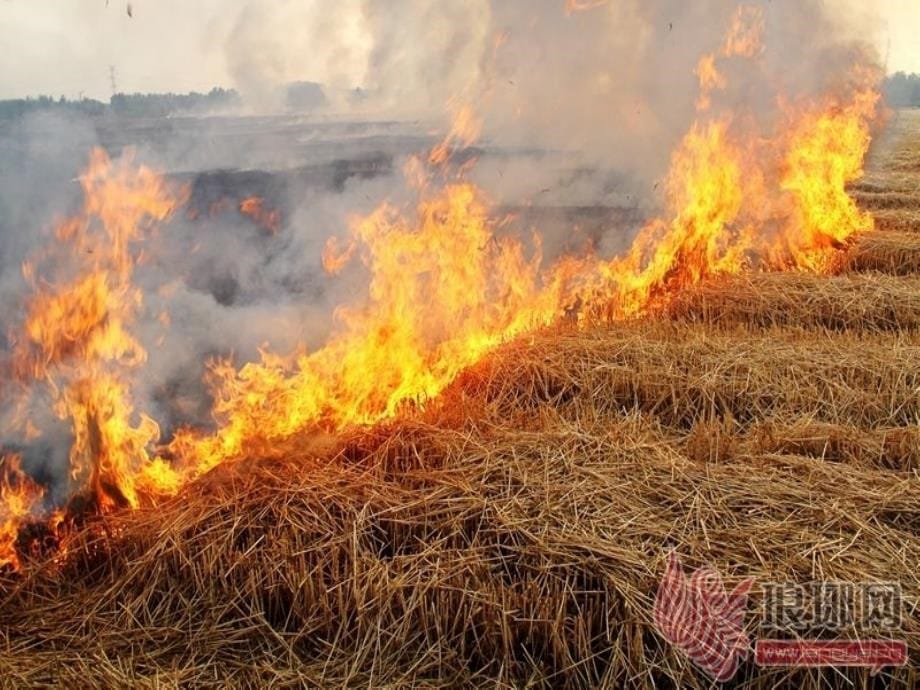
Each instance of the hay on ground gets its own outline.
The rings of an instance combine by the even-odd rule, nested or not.
[[[711,280],[675,295],[668,312],[673,319],[719,326],[740,324],[755,328],[783,326],[856,332],[889,331],[916,331],[920,326],[920,276],[895,276],[867,273],[822,276],[805,273],[762,273],[726,277]]]
[[[59,575],[39,568],[0,595],[0,662],[10,685],[323,684],[543,685],[585,687],[710,687],[709,681],[652,631],[651,606],[667,549],[677,547],[689,568],[712,563],[732,582],[750,575],[761,581],[901,580],[907,611],[918,602],[920,549],[920,485],[883,469],[858,468],[795,455],[761,454],[721,463],[693,461],[664,441],[638,417],[596,427],[559,424],[528,432],[484,427],[452,430],[408,423],[357,436],[318,456],[299,454],[294,443],[287,458],[227,467],[167,505],[109,519],[107,532],[84,532],[83,552],[94,556],[73,559]],[[753,687],[813,687],[868,683],[868,670],[759,670],[746,663],[739,676]],[[886,670],[893,688],[916,685],[920,622],[908,614],[902,634],[910,646],[914,667]],[[760,592],[755,588],[746,621],[756,635]]]
[[[920,233],[897,231],[875,231],[861,236],[840,258],[838,272],[862,272],[871,271],[895,275],[905,275],[920,274]]]
[[[654,416],[663,426],[686,430],[702,420],[729,420],[740,428],[759,420],[811,418],[815,421],[866,428],[885,428],[915,425],[920,417],[920,345],[898,336],[867,338],[833,332],[817,338],[812,333],[766,332],[713,332],[699,326],[642,322],[587,332],[552,332],[535,336],[529,344],[510,346],[464,374],[455,388],[446,392],[444,405],[452,407],[487,404],[490,418],[514,424],[517,417],[531,418],[536,410],[548,407],[570,419],[612,418],[632,411]]]

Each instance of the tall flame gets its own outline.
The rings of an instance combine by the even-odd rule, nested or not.
[[[22,395],[19,405],[27,411],[29,398],[44,389],[51,399],[54,415],[70,423],[72,442],[69,455],[72,481],[103,512],[119,506],[137,506],[145,467],[153,463],[148,450],[160,434],[155,420],[134,411],[126,373],[146,361],[146,351],[129,330],[143,302],[142,292],[131,283],[136,259],[134,248],[150,223],[167,219],[179,201],[161,177],[146,167],[135,168],[128,159],[114,164],[100,148],[92,152],[87,170],[79,177],[85,199],[81,213],[57,225],[52,248],[22,267],[35,292],[27,303],[23,328],[10,334],[12,346],[8,368]],[[23,504],[7,483],[2,495],[6,515],[23,517],[14,506]],[[38,432],[29,417],[14,420],[14,425],[27,426],[33,436]],[[0,553],[0,564],[13,562],[11,556]],[[25,479],[17,485],[29,486]]]
[[[700,91],[697,101],[697,109],[701,111],[709,109],[712,91],[725,89],[728,84],[726,77],[718,70],[717,61],[735,57],[752,58],[762,51],[762,34],[764,30],[763,8],[756,6],[743,5],[738,7],[733,15],[721,49],[717,52],[703,55],[698,62],[695,72],[698,78]]]
[[[846,185],[862,176],[862,164],[870,142],[870,125],[876,114],[878,94],[869,87],[858,87],[845,105],[831,99],[820,107],[812,105],[790,110],[771,138],[755,138],[741,123],[726,117],[694,125],[674,153],[665,187],[670,217],[653,220],[642,229],[627,254],[606,264],[601,270],[607,284],[604,290],[612,301],[616,315],[629,316],[644,311],[657,296],[687,287],[717,273],[735,273],[750,268],[823,270],[835,252],[852,235],[873,228],[873,218],[858,208],[846,191]]]
[[[794,198],[794,209],[789,230],[783,238],[796,266],[818,270],[825,267],[833,249],[837,248],[853,234],[871,229],[875,223],[870,213],[860,210],[846,191],[846,185],[862,176],[864,158],[870,143],[869,124],[875,115],[879,96],[872,88],[862,87],[854,93],[851,101],[842,103],[831,100],[821,109],[811,108],[798,115],[791,127],[780,187]]]

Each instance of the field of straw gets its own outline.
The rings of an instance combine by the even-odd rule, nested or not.
[[[520,339],[462,375],[443,397],[401,421],[345,437],[307,437],[269,457],[220,468],[166,504],[107,519],[79,536],[65,565],[37,564],[0,584],[0,684],[8,686],[344,685],[710,687],[710,681],[652,629],[652,604],[668,551],[677,548],[687,569],[710,563],[732,584],[749,575],[763,581],[900,581],[904,592],[901,637],[909,644],[910,664],[871,677],[866,669],[763,670],[746,661],[733,683],[747,687],[919,687],[920,683],[920,164],[920,112],[905,112],[853,194],[877,219],[877,229],[843,251],[833,275],[773,274],[718,280],[680,296],[663,317],[580,331],[564,326]],[[761,589],[754,585],[745,621],[752,639],[760,634]]]

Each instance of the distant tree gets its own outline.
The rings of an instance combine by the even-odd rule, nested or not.
[[[289,109],[303,111],[318,108],[326,104],[327,100],[324,90],[321,84],[315,82],[305,81],[299,81],[287,85],[286,90],[286,104]]]
[[[112,96],[108,104],[91,99],[81,98],[71,101],[62,95],[57,99],[44,95],[22,99],[0,100],[0,121],[14,119],[36,111],[50,111],[81,114],[95,116],[111,113],[123,117],[161,117],[175,113],[190,112],[205,112],[233,107],[240,104],[240,99],[236,91],[213,87],[208,93],[168,94],[128,94],[118,93]]]
[[[237,91],[218,88],[214,88],[206,94],[194,92],[183,94],[168,93],[164,94],[132,94],[116,93],[110,100],[111,111],[119,116],[130,117],[161,117],[171,114],[187,112],[201,112],[236,106],[240,101]]]
[[[63,96],[56,100],[49,96],[43,95],[36,98],[15,99],[0,101],[0,120],[16,119],[32,112],[43,111],[55,111],[81,113],[88,115],[98,115],[105,111],[105,105],[101,102],[89,99],[70,101]]]
[[[884,91],[887,102],[894,107],[920,107],[920,74],[898,72],[885,79]]]

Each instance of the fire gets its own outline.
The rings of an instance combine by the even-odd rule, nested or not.
[[[845,192],[845,184],[860,175],[877,97],[872,90],[856,90],[849,105],[795,108],[770,136],[753,137],[746,120],[728,115],[695,123],[675,152],[665,187],[668,215],[647,223],[625,255],[606,261],[593,257],[569,257],[543,270],[538,249],[529,255],[518,239],[497,237],[482,193],[469,183],[450,183],[434,193],[425,188],[413,216],[405,217],[387,203],[356,223],[346,245],[330,239],[323,263],[334,274],[358,254],[371,274],[369,300],[362,306],[341,306],[337,313],[340,329],[322,349],[286,358],[263,352],[262,361],[236,369],[226,360],[213,365],[212,380],[219,431],[211,437],[185,431],[172,442],[172,453],[191,462],[193,476],[231,458],[277,448],[280,441],[311,427],[334,429],[375,423],[437,395],[462,371],[500,343],[570,313],[621,318],[636,316],[674,292],[712,276],[755,268],[817,268],[839,242],[869,226]]]
[[[454,148],[470,146],[479,139],[482,129],[482,123],[470,105],[465,103],[459,105],[455,110],[450,130],[444,139],[431,150],[428,159],[429,165],[442,166],[446,164],[450,158]]]
[[[570,17],[573,14],[590,10],[607,4],[609,0],[566,0],[564,8],[565,14]]]
[[[750,268],[823,270],[837,249],[853,235],[872,228],[872,216],[859,210],[846,191],[846,184],[862,176],[862,163],[870,142],[870,124],[876,115],[877,93],[870,88],[857,88],[846,106],[835,102],[791,112],[771,138],[755,139],[743,123],[728,117],[694,125],[674,153],[665,187],[671,218],[655,219],[642,229],[629,252],[601,268],[614,314],[628,317],[646,309],[656,298],[697,283],[711,275],[739,272]]]
[[[39,509],[44,493],[42,489],[21,470],[21,462],[19,456],[10,456],[0,459],[0,572],[6,568],[18,569],[21,565],[16,545],[19,534],[19,526],[23,520]]]
[[[742,5],[737,8],[732,17],[721,51],[722,57],[730,57],[735,56],[751,58],[762,52],[762,35],[765,27],[765,23],[762,6]]]
[[[695,72],[698,78],[700,91],[697,101],[697,109],[701,111],[709,109],[711,102],[712,91],[725,89],[728,84],[726,77],[718,70],[717,61],[735,57],[753,58],[763,50],[761,38],[764,27],[763,8],[756,6],[740,6],[733,15],[723,45],[717,53],[709,53],[702,56],[697,65]]]
[[[871,138],[868,124],[874,116],[879,97],[873,89],[861,88],[847,104],[832,102],[822,110],[806,110],[792,128],[780,186],[793,197],[795,207],[790,230],[785,237],[785,245],[797,266],[817,270],[825,268],[832,251],[840,246],[853,234],[872,229],[875,223],[871,214],[860,210],[846,191],[846,185],[862,176],[862,166]]]
[[[694,126],[674,154],[666,184],[666,193],[673,216],[670,220],[656,219],[643,228],[626,256],[614,260],[602,268],[605,278],[613,283],[615,314],[631,317],[645,309],[657,294],[695,284],[715,273],[740,271],[743,267],[747,232],[735,226],[744,204],[742,152],[730,141],[727,122],[718,121],[705,126]]]
[[[697,100],[697,110],[705,110],[709,108],[711,102],[710,97],[711,92],[718,89],[724,89],[727,85],[727,80],[719,71],[716,65],[715,55],[711,54],[707,54],[700,59],[697,65],[695,72],[699,80],[700,94]]]
[[[601,292],[609,302],[608,312],[621,317],[639,314],[660,298],[716,274],[735,273],[751,268],[823,270],[835,251],[853,234],[872,228],[872,216],[859,210],[846,191],[846,185],[862,175],[862,165],[870,143],[870,126],[877,116],[878,92],[874,89],[876,74],[864,69],[855,69],[849,85],[840,88],[846,96],[792,106],[781,100],[784,115],[771,132],[758,131],[754,119],[731,111],[718,116],[709,113],[711,90],[727,88],[728,82],[716,67],[716,60],[737,57],[754,60],[762,50],[763,15],[759,8],[741,8],[734,14],[720,53],[703,56],[697,67],[701,93],[697,105],[700,116],[673,154],[664,190],[669,214],[644,226],[626,255],[601,266]]]
[[[24,390],[42,386],[58,419],[69,421],[73,438],[70,456],[74,487],[90,495],[102,513],[179,491],[184,484],[221,463],[250,455],[284,452],[284,441],[306,431],[373,424],[422,405],[440,393],[464,370],[505,341],[566,316],[582,322],[597,318],[627,318],[647,312],[676,292],[712,276],[749,270],[824,270],[837,247],[873,224],[846,193],[846,185],[860,176],[879,100],[872,73],[857,71],[831,95],[805,102],[779,100],[772,129],[747,113],[714,109],[711,94],[731,86],[719,67],[724,59],[756,60],[762,50],[763,17],[758,11],[742,9],[733,16],[723,45],[696,65],[700,89],[697,118],[673,153],[664,188],[663,213],[642,227],[630,249],[618,257],[570,256],[545,267],[537,235],[529,241],[500,233],[485,194],[459,174],[430,175],[430,169],[448,172],[452,150],[475,142],[483,125],[470,104],[453,105],[454,121],[447,135],[426,157],[411,160],[405,171],[420,197],[413,209],[399,209],[385,202],[368,216],[353,220],[348,238],[328,240],[322,263],[330,275],[359,259],[370,276],[366,300],[337,308],[333,333],[323,347],[282,356],[269,351],[238,368],[227,358],[210,363],[208,382],[214,401],[215,432],[181,429],[156,452],[157,422],[134,409],[129,372],[145,363],[146,352],[130,330],[143,305],[143,296],[131,281],[139,245],[150,225],[167,219],[184,197],[147,168],[115,163],[96,150],[81,181],[86,201],[80,214],[58,226],[56,249],[76,259],[76,266],[52,252],[23,267],[34,288],[22,329],[14,334],[9,371]],[[15,542],[19,522],[40,508],[41,492],[19,469],[0,488],[0,564],[17,565]],[[275,232],[281,218],[256,197],[242,201],[240,211]],[[43,270],[54,259],[71,269],[60,275]],[[603,3],[569,0],[572,12]],[[35,433],[28,415],[18,418],[22,433]]]
[[[331,275],[337,275],[350,262],[357,248],[357,242],[352,239],[342,247],[337,237],[331,235],[326,242],[322,256],[322,264],[325,271]]]
[[[404,406],[418,404],[439,394],[460,372],[504,340],[554,319],[559,300],[553,291],[541,289],[539,251],[528,256],[518,240],[497,238],[478,190],[468,183],[449,184],[434,196],[421,200],[411,221],[386,203],[352,227],[353,238],[372,277],[366,306],[341,308],[337,311],[338,331],[323,348],[288,359],[265,353],[260,363],[249,363],[237,371],[227,362],[216,363],[212,370],[220,432],[209,438],[180,433],[172,447],[177,455],[196,459],[196,473],[257,448],[271,448],[276,442],[312,426],[336,429],[355,424],[369,424],[394,415]]]
[[[139,505],[138,475],[151,461],[149,450],[160,434],[155,421],[134,411],[127,372],[143,364],[147,353],[129,329],[143,303],[143,294],[131,283],[136,257],[134,249],[151,223],[167,219],[179,201],[161,177],[144,166],[135,168],[129,159],[114,164],[101,149],[93,150],[87,170],[79,179],[85,196],[81,213],[59,224],[51,250],[24,265],[24,274],[35,290],[26,305],[23,327],[9,335],[13,346],[8,367],[25,398],[49,395],[55,417],[69,422],[72,439],[69,457],[72,482],[103,512],[118,507]],[[7,484],[3,496],[7,532],[32,509]],[[30,438],[39,433],[28,418],[19,421]],[[18,402],[26,410],[28,399]]]
[[[270,234],[276,234],[280,230],[281,222],[281,215],[279,210],[266,208],[263,197],[254,196],[244,199],[239,206],[240,213],[249,218],[258,226]]]

